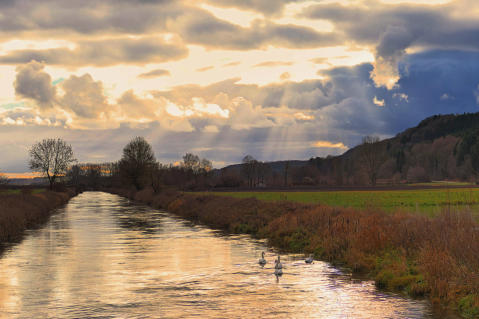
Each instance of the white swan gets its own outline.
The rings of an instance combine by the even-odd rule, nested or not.
[[[313,254],[309,254],[311,255],[306,259],[305,258],[305,262],[309,264],[313,263],[314,258],[313,260]]]
[[[280,257],[279,254],[277,260],[275,260],[275,269],[282,269],[282,265],[280,261]]]
[[[280,257],[279,254],[277,260],[275,260],[275,269],[274,274],[277,276],[281,276],[283,273],[282,269],[282,265],[280,261]]]
[[[262,266],[263,266],[267,263],[265,259],[264,258],[265,253],[263,252],[262,251],[262,256],[259,260],[258,263]]]

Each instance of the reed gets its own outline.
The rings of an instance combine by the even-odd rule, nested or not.
[[[0,246],[4,246],[7,243],[16,242],[22,238],[25,230],[36,227],[46,221],[50,215],[52,210],[66,203],[75,193],[71,190],[64,192],[57,192],[47,191],[33,194],[29,189],[18,193],[12,193],[0,194]]]

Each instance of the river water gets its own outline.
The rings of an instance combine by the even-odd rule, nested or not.
[[[58,210],[43,228],[30,231],[22,242],[9,248],[0,258],[0,318],[253,318],[435,318],[427,301],[417,301],[377,290],[372,282],[357,280],[324,262],[316,262],[311,265],[305,264],[303,256],[282,254],[284,275],[277,280],[273,273],[275,253],[266,247],[265,243],[243,236],[227,236],[203,226],[194,225],[164,212],[133,203],[119,196],[100,192],[86,192],[74,198],[64,207]],[[257,263],[262,251],[266,252],[267,265],[262,269]]]

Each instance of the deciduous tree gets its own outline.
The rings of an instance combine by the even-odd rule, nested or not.
[[[383,157],[381,146],[379,143],[379,137],[375,136],[367,136],[363,138],[362,143],[359,148],[361,164],[362,164],[368,176],[369,181],[372,186],[376,185],[377,178],[380,166],[381,166]]]
[[[31,147],[29,151],[30,157],[29,166],[32,171],[40,172],[42,174],[48,179],[51,190],[58,177],[66,175],[69,166],[77,160],[74,157],[72,147],[63,140],[59,138],[57,139],[45,139],[40,142],[38,142]]]
[[[4,174],[0,173],[0,185],[4,185],[8,183],[8,179]]]
[[[241,170],[243,174],[246,178],[247,180],[248,186],[252,188],[254,183],[254,179],[256,167],[258,161],[252,156],[250,155],[246,155],[242,160],[242,165]]]
[[[136,187],[136,189],[141,189],[143,185],[143,180],[148,177],[149,170],[155,167],[156,163],[156,159],[151,146],[143,137],[136,137],[127,144],[124,148],[122,158],[119,163],[120,173],[123,179]]]

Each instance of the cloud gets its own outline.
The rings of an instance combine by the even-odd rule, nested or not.
[[[399,79],[399,72],[397,68],[398,64],[405,55],[405,49],[411,45],[415,38],[415,37],[405,26],[391,26],[391,24],[381,36],[378,46],[376,48],[376,52],[374,65],[374,69],[371,73],[371,77],[377,86],[384,86],[391,90],[394,87]]]
[[[323,141],[321,140],[316,142],[311,146],[318,148],[332,148],[347,149],[349,148],[342,143],[342,142],[335,143],[328,141]]]
[[[197,72],[204,72],[209,70],[214,69],[214,66],[207,66],[203,67],[196,69]]]
[[[379,99],[375,96],[374,95],[373,102],[374,104],[381,107],[385,106],[385,102],[383,98],[382,100]]]
[[[299,0],[277,0],[273,1],[269,0],[209,0],[210,3],[220,6],[230,8],[232,7],[244,10],[251,10],[263,13],[263,14],[270,15],[280,13],[283,9],[285,4],[298,1]]]
[[[103,84],[99,81],[94,81],[90,74],[85,74],[81,76],[72,75],[62,83],[62,87],[65,92],[59,103],[64,107],[74,112],[78,116],[86,118],[97,118],[101,116],[105,116],[111,110],[111,106],[107,102],[103,90]]]
[[[44,71],[44,64],[34,61],[32,61],[16,68],[17,74],[14,84],[15,92],[17,96],[33,100],[41,107],[51,107],[54,102],[56,93],[56,89],[52,84],[52,79],[50,75]]]
[[[91,37],[110,37],[109,41],[113,41],[120,35],[173,34],[185,40],[190,44],[194,43],[211,48],[237,49],[244,50],[256,48],[264,48],[271,44],[276,47],[307,48],[339,43],[338,35],[318,32],[311,28],[292,24],[288,25],[276,24],[269,19],[261,19],[255,22],[249,27],[245,28],[217,18],[206,10],[200,8],[198,4],[184,1],[120,1],[112,0],[99,2],[89,1],[72,1],[49,0],[45,2],[13,1],[11,6],[5,6],[0,17],[0,33],[13,34],[17,37],[20,32],[36,38],[67,35],[74,39],[87,35]],[[224,7],[246,8],[260,11],[267,15],[280,14],[284,5],[297,0],[282,1],[254,0],[241,1],[233,0],[220,1],[212,0],[213,5]],[[2,57],[5,63],[25,62],[25,56],[50,63],[59,60],[55,56],[72,63],[76,58],[68,59],[68,49],[54,51],[44,50],[39,52],[27,50]],[[89,53],[88,52],[71,52],[81,57]]]
[[[163,96],[180,104],[187,104],[194,97],[202,97],[208,100],[212,100],[220,92],[235,97],[242,97],[250,101],[255,105],[261,105],[265,107],[277,107],[285,105],[291,108],[304,109],[316,109],[330,104],[338,98],[331,92],[331,82],[320,80],[307,80],[299,83],[295,82],[287,82],[262,86],[251,84],[239,84],[239,78],[227,79],[207,86],[191,85],[178,86],[168,91],[161,91],[151,92],[156,96]]]
[[[25,149],[39,139],[54,136],[62,137],[72,144],[81,161],[100,161],[117,160],[121,155],[121,149],[133,135],[145,136],[152,144],[159,159],[167,163],[179,160],[185,151],[201,147],[201,156],[223,163],[239,162],[244,155],[249,153],[262,160],[293,159],[307,159],[313,156],[342,153],[346,150],[339,143],[349,148],[359,143],[364,135],[392,136],[406,128],[416,125],[425,117],[435,114],[477,112],[479,53],[454,51],[429,51],[418,54],[407,54],[399,65],[399,89],[389,90],[383,87],[376,87],[369,75],[374,66],[370,64],[332,69],[326,72],[324,80],[305,81],[294,84],[284,83],[262,86],[242,84],[236,79],[216,83],[210,86],[182,86],[163,92],[153,92],[153,98],[138,95],[131,91],[125,92],[119,99],[101,107],[111,108],[108,121],[101,121],[102,126],[92,129],[97,123],[95,118],[82,118],[75,114],[70,124],[58,110],[70,111],[66,106],[55,104],[53,109],[33,108],[20,104],[0,113],[0,145],[5,155],[0,158],[0,166],[7,171],[27,171]],[[99,84],[93,78],[76,76],[83,85],[74,85],[75,90],[88,91]],[[313,96],[311,109],[302,107],[292,97],[304,94]],[[166,111],[168,103],[175,105],[184,112],[188,110],[193,113],[186,117],[169,115]],[[455,97],[455,101],[439,99],[438,91]],[[384,107],[378,108],[373,102],[374,97],[385,102]],[[57,100],[62,101],[60,91],[65,91],[61,82],[58,86]],[[201,97],[200,106],[195,108],[192,97]],[[227,110],[229,117],[219,116]],[[407,95],[409,99],[399,98],[401,94]],[[98,104],[105,104],[100,95]],[[208,103],[217,105],[208,110]],[[91,111],[99,117],[101,112]],[[276,103],[287,101],[291,104]],[[322,92],[316,95],[310,92]]]
[[[286,61],[264,61],[266,62],[262,62],[255,65],[252,67],[270,67],[285,66],[289,66],[293,64],[292,62]]]
[[[219,131],[218,127],[214,125],[208,125],[203,128],[204,133],[205,132],[212,133],[218,133]]]
[[[213,117],[222,118],[226,119],[230,117],[230,110],[221,108],[218,104],[205,102],[205,100],[201,98],[195,97],[190,105],[181,105],[173,103],[169,100],[166,107],[166,112],[173,116],[178,117],[209,117]]]
[[[223,67],[227,67],[236,66],[242,63],[239,61],[232,61],[234,62],[230,62],[223,65]]]
[[[139,78],[147,79],[165,76],[169,76],[171,75],[170,71],[162,69],[157,69],[138,75]]]
[[[148,37],[146,38],[135,39],[129,38],[86,41],[79,41],[73,49],[65,48],[56,48],[40,50],[33,50],[29,49],[12,51],[4,55],[0,56],[0,64],[12,64],[27,63],[33,60],[40,61],[50,65],[74,66],[74,67],[90,65],[102,67],[119,64],[135,64],[158,63],[168,61],[181,59],[187,56],[188,52],[187,48],[180,41],[165,41],[158,37]]]
[[[446,93],[445,93],[440,96],[440,100],[448,100],[453,99],[455,98]]]
[[[270,21],[254,21],[250,27],[242,27],[217,18],[211,14],[204,12],[197,12],[194,14],[186,14],[180,17],[171,23],[170,27],[175,30],[190,44],[198,44],[208,48],[241,50],[262,49],[268,46],[292,48],[314,48],[320,46],[334,45],[340,43],[340,37],[336,34],[325,32],[318,32],[311,28],[289,24],[288,25],[276,24]]]
[[[409,98],[407,94],[403,93],[394,93],[393,96],[393,98],[398,98],[396,99],[402,100],[406,102],[410,101],[409,100]]]
[[[315,58],[310,60],[312,63],[317,64],[329,64],[328,60],[331,58],[325,57],[321,57],[319,58]]]
[[[172,19],[193,8],[184,5],[179,1],[122,1],[109,0],[100,2],[90,1],[76,1],[48,0],[43,2],[31,1],[10,1],[10,5],[2,6],[2,15],[0,19],[0,31],[5,32],[24,32],[31,31],[36,33],[46,31],[53,33],[84,34],[115,33],[142,34],[154,30],[158,31],[165,30],[167,19]]]
[[[285,81],[290,79],[291,78],[291,74],[289,72],[285,72],[280,75],[280,80]]]
[[[392,89],[399,79],[398,65],[405,56],[408,49],[415,48],[422,50],[439,49],[462,49],[479,50],[479,43],[476,38],[479,31],[479,22],[477,18],[461,14],[461,18],[457,18],[457,14],[465,12],[464,7],[460,1],[439,5],[419,5],[406,3],[400,4],[387,4],[377,1],[373,1],[374,5],[365,5],[360,3],[348,5],[326,4],[313,5],[304,9],[302,16],[314,19],[324,19],[330,21],[338,32],[344,34],[344,38],[362,45],[374,46],[375,55],[374,70],[370,73],[375,85]],[[469,11],[479,7],[476,3],[469,2]]]
[[[124,92],[120,98],[116,102],[118,106],[121,113],[122,117],[131,121],[139,120],[144,119],[148,119],[148,121],[155,121],[159,113],[159,109],[161,104],[150,99],[144,99],[139,97],[135,94],[133,90],[129,90]]]

